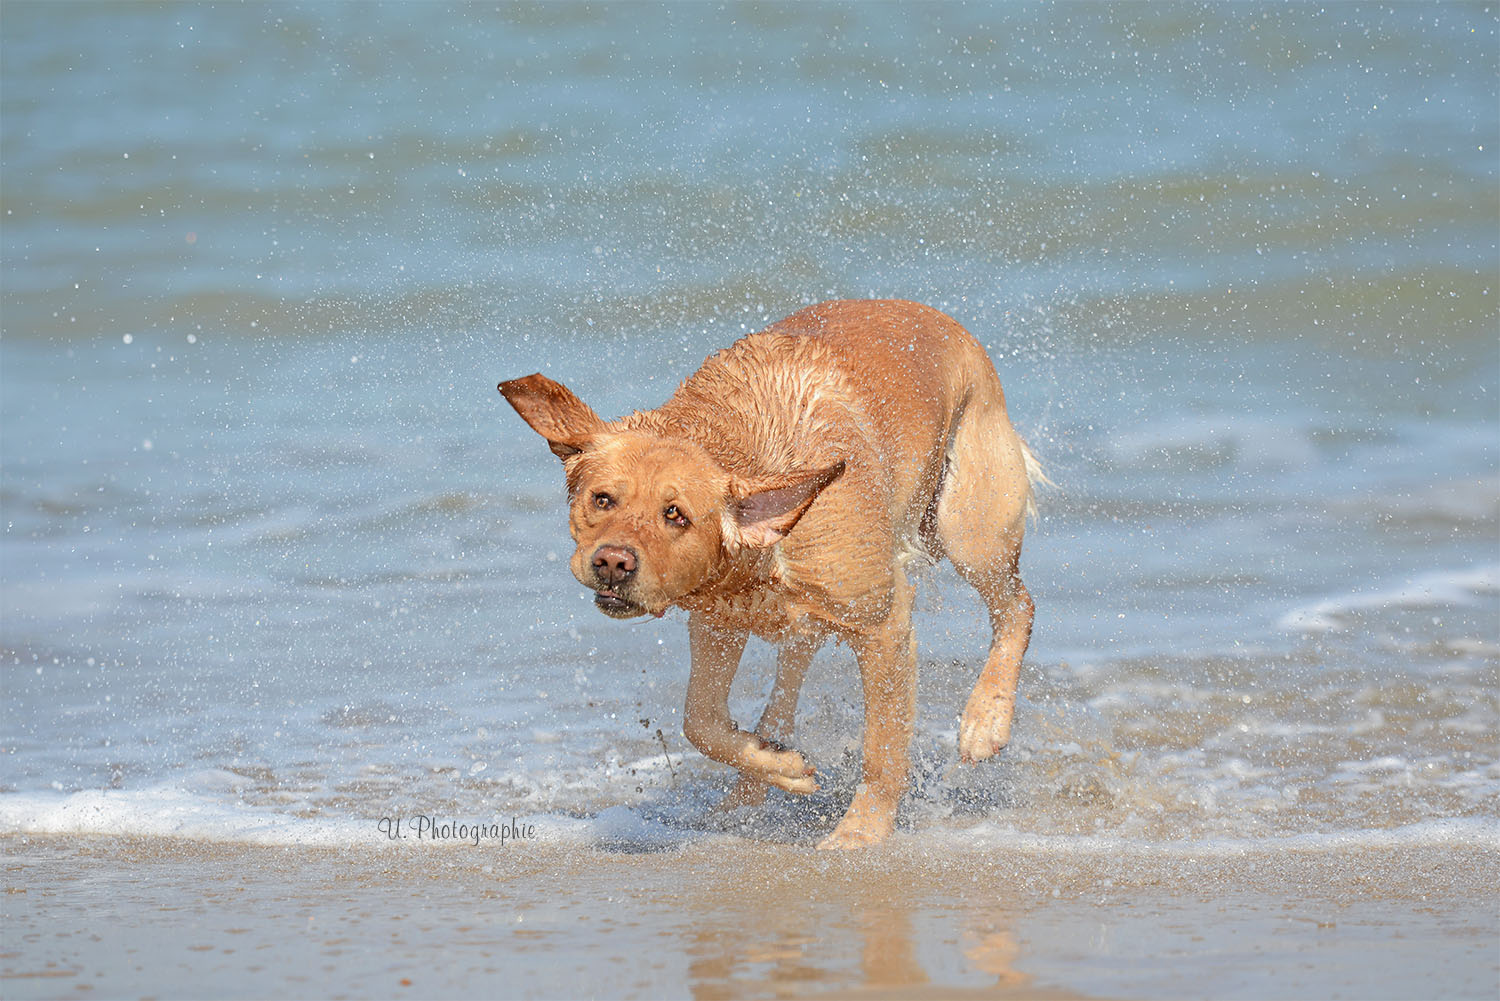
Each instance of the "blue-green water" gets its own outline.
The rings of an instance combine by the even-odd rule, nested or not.
[[[0,19],[0,547],[4,706],[0,743],[0,829],[183,834],[209,838],[373,840],[380,816],[603,818],[694,836],[727,774],[689,750],[679,731],[687,658],[683,618],[626,625],[600,617],[569,573],[561,478],[554,459],[493,391],[498,380],[545,370],[610,415],[660,403],[708,352],[805,304],[829,297],[910,297],[947,310],[990,347],[1018,424],[1055,479],[1022,564],[1039,609],[1015,743],[995,764],[955,770],[954,727],[988,637],[977,602],[942,568],[925,583],[919,631],[924,666],[917,777],[897,837],[1120,836],[1152,842],[1457,830],[1493,840],[1500,817],[1500,247],[1497,13],[1486,5],[798,5],[794,6],[70,5],[11,2]],[[831,824],[854,781],[859,709],[852,657],[832,650],[813,669],[799,745],[824,771],[826,793],[810,802],[777,798],[740,835],[809,841]],[[769,685],[770,651],[753,645],[733,705],[746,720]]]

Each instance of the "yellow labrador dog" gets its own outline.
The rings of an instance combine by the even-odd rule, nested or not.
[[[952,318],[926,306],[904,301],[831,301],[804,309],[710,357],[661,407],[607,422],[565,387],[539,374],[502,382],[499,391],[563,461],[570,504],[571,569],[604,613],[622,619],[681,607],[689,612],[691,662],[684,735],[702,754],[741,770],[727,808],[759,802],[769,784],[796,794],[816,791],[815,770],[789,743],[802,679],[817,649],[831,635],[856,652],[865,700],[862,778],[848,811],[820,848],[851,848],[879,842],[890,833],[908,778],[917,673],[907,563],[915,554],[948,559],[988,606],[993,636],[987,660],[961,716],[958,751],[967,763],[990,758],[1009,740],[1019,669],[1030,636],[1034,605],[1017,572],[1024,527],[1039,469],[1009,420],[999,379],[982,346]],[[754,732],[741,729],[730,719],[727,694],[751,633],[779,644],[778,670],[770,700]]]

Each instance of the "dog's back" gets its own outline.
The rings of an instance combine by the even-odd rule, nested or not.
[[[626,423],[656,433],[678,434],[696,441],[727,470],[749,477],[764,477],[846,461],[844,476],[830,486],[783,545],[783,560],[792,568],[813,558],[841,568],[840,580],[823,584],[850,597],[858,588],[856,567],[890,560],[893,553],[919,545],[933,552],[936,509],[965,415],[982,418],[991,431],[980,446],[995,453],[986,464],[1000,474],[992,484],[996,505],[986,516],[1006,528],[1018,527],[1030,498],[1029,453],[1010,426],[998,377],[983,347],[958,323],[935,309],[912,302],[840,300],[806,308],[712,356],[661,408],[627,417]]]

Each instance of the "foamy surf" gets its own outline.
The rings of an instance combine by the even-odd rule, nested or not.
[[[204,783],[229,783],[224,775],[196,775],[196,790],[174,783],[144,789],[0,795],[0,835],[71,839],[87,838],[194,842],[209,845],[360,850],[400,847],[492,850],[525,845],[589,848],[624,852],[656,851],[712,842],[800,844],[810,849],[818,830],[801,830],[798,817],[777,817],[753,811],[735,818],[716,818],[705,811],[613,806],[589,815],[553,814],[462,816],[419,813],[368,818],[299,816],[226,803],[201,790]],[[946,852],[994,852],[1081,856],[1129,854],[1183,858],[1283,851],[1346,852],[1380,848],[1455,848],[1500,851],[1500,822],[1484,817],[1437,818],[1387,829],[1369,828],[1254,837],[1215,835],[1167,839],[1122,836],[1106,832],[1090,834],[1045,834],[991,821],[957,826],[940,818],[925,816],[904,820],[891,841],[903,850]]]
[[[200,773],[181,783],[167,783],[136,790],[88,790],[69,794],[15,793],[0,795],[0,835],[176,840],[225,845],[342,849],[373,848],[403,844],[454,846],[506,845],[531,840],[573,837],[577,822],[569,818],[543,818],[522,815],[456,816],[436,812],[363,818],[351,817],[300,816],[246,806],[214,797],[212,787],[232,789],[240,777],[230,772]]]

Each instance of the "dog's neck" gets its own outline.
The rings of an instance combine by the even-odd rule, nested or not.
[[[701,615],[719,627],[749,632],[774,642],[781,642],[795,635],[814,635],[839,630],[842,621],[829,615],[819,589],[783,576],[786,569],[777,546],[766,549],[743,549],[737,554],[726,554],[718,575],[674,603],[696,615]]]
[[[676,604],[690,611],[706,611],[709,607],[748,591],[767,588],[782,590],[781,563],[776,547],[761,549],[743,547],[734,552],[725,550],[714,574],[697,588],[676,600]]]

